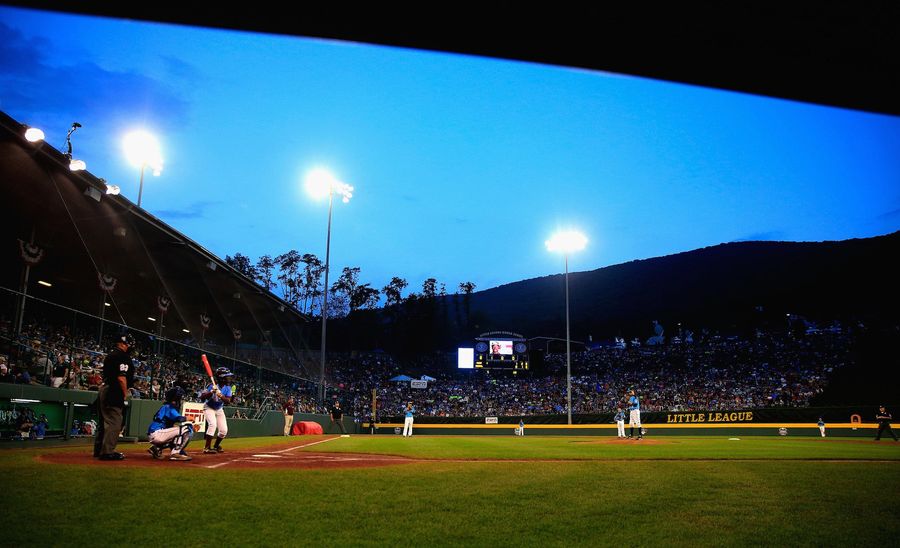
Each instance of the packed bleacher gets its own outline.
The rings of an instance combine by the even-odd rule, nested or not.
[[[36,385],[75,390],[97,390],[102,383],[102,366],[105,350],[112,347],[113,336],[109,334],[100,345],[93,336],[82,333],[73,333],[68,329],[33,324],[25,325],[18,335],[13,333],[8,322],[0,323],[0,382]],[[135,369],[134,382],[130,389],[132,399],[160,399],[167,389],[177,383],[186,389],[188,401],[199,401],[199,395],[210,381],[199,364],[198,353],[178,344],[170,344],[163,355],[154,353],[148,342],[138,339],[136,347],[132,353]],[[236,375],[236,395],[233,407],[249,409],[275,408],[289,397],[294,397],[299,412],[324,412],[325,408],[316,403],[316,389],[312,383],[274,371],[260,368],[221,357],[221,364],[233,369]]]
[[[634,389],[640,395],[644,411],[726,410],[780,406],[808,406],[811,398],[825,389],[832,371],[852,365],[849,334],[839,331],[799,337],[788,333],[758,333],[753,337],[707,337],[701,342],[625,348],[606,348],[572,353],[572,413],[585,414],[612,412],[620,405],[627,390]],[[458,371],[450,355],[438,352],[403,361],[384,352],[329,354],[326,367],[328,392],[325,404],[318,404],[315,382],[223,358],[221,364],[233,369],[237,393],[233,406],[249,410],[277,409],[289,396],[294,398],[299,413],[325,413],[333,400],[340,399],[348,414],[362,419],[371,416],[372,390],[376,393],[378,418],[396,416],[405,403],[412,400],[420,416],[464,417],[549,415],[566,413],[566,354],[547,354],[543,369],[516,376],[479,371]],[[100,374],[104,346],[91,337],[29,324],[15,337],[4,323],[0,328],[0,382],[35,384],[78,390],[96,390],[102,381]],[[134,352],[136,368],[132,397],[157,399],[176,382],[187,388],[188,400],[196,400],[208,381],[195,355],[180,345],[170,345],[165,355],[154,354],[146,342]],[[426,388],[411,388],[410,383],[390,380],[400,374],[431,377]]]
[[[850,336],[840,333],[826,333],[800,338],[785,334],[759,333],[751,339],[712,337],[702,343],[624,348],[609,348],[572,353],[572,412],[588,414],[611,412],[623,403],[625,392],[634,388],[641,396],[643,411],[727,410],[780,406],[807,407],[812,397],[823,391],[832,372],[851,364]],[[338,361],[334,366],[352,403],[352,413],[364,416],[370,413],[372,388],[377,389],[377,411],[384,416],[396,416],[405,402],[413,401],[419,415],[470,417],[562,414],[566,412],[565,354],[551,354],[546,357],[544,372],[517,376],[454,371],[450,356],[432,356],[430,365],[421,361],[402,365],[385,354],[359,356]],[[435,377],[424,390],[411,388],[409,382],[392,382],[388,380],[402,373]]]

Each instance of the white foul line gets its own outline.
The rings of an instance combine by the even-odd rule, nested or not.
[[[307,447],[339,439],[339,437],[329,438],[330,439],[321,440],[305,444],[278,451],[274,451],[273,453],[284,453],[298,449]],[[217,468],[231,463],[236,462],[242,458],[232,459],[232,460],[223,462],[213,465],[206,466],[206,468],[211,469]]]
[[[330,439],[321,440],[290,448],[278,451],[272,452],[276,454],[280,453],[284,453],[298,449],[307,447],[327,442],[337,440],[335,439],[340,439],[339,437],[329,438]]]

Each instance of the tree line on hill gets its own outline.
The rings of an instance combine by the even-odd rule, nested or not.
[[[707,328],[738,333],[789,325],[791,316],[874,324],[895,322],[900,296],[895,286],[900,270],[889,258],[900,253],[900,232],[883,236],[834,242],[734,242],[652,259],[639,260],[585,272],[569,273],[572,339],[576,341],[653,336],[652,321],[657,320],[672,334],[680,324],[695,331]],[[534,336],[565,337],[565,288],[562,274],[515,282],[475,293],[475,283],[461,282],[452,295],[433,277],[423,281],[421,292],[402,293],[409,287],[407,280],[396,276],[380,290],[360,281],[360,268],[346,266],[329,289],[329,348],[336,350],[367,350],[381,348],[404,356],[456,348],[484,331],[507,330]],[[228,263],[271,292],[279,291],[298,311],[320,318],[324,265],[315,255],[290,252],[273,258],[265,256],[254,264],[241,254],[226,258]],[[315,322],[310,325],[310,342],[318,328]]]
[[[470,281],[459,282],[453,294],[448,294],[446,284],[434,278],[424,279],[420,292],[411,291],[404,295],[410,284],[405,278],[394,276],[381,290],[360,280],[361,267],[343,267],[341,273],[328,289],[328,318],[331,331],[329,347],[335,349],[362,349],[385,348],[403,355],[426,352],[452,344],[471,324],[471,299],[477,285]],[[325,264],[315,255],[292,250],[276,256],[263,255],[255,263],[241,252],[225,258],[227,264],[268,291],[279,296],[297,310],[318,320],[310,328],[310,335],[318,328],[323,300]]]

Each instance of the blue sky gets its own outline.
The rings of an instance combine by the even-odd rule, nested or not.
[[[126,163],[120,140],[130,128],[151,129],[162,142],[165,166],[162,176],[145,180],[143,206],[219,256],[241,252],[253,258],[295,249],[324,257],[327,205],[309,200],[301,187],[305,171],[323,165],[357,189],[351,203],[335,205],[332,246],[333,273],[345,266],[361,266],[361,281],[380,288],[394,275],[406,278],[413,289],[433,275],[451,291],[462,281],[473,280],[479,289],[563,271],[562,259],[545,251],[544,242],[556,228],[578,227],[591,239],[587,249],[571,258],[570,269],[579,271],[738,240],[821,241],[873,236],[900,230],[900,122],[898,118],[598,72],[398,48],[67,15],[0,7],[0,109],[23,123],[43,128],[51,145],[61,149],[73,120],[84,125],[73,137],[75,155],[136,203],[139,172]]]

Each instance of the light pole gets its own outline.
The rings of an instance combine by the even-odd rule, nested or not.
[[[123,146],[128,160],[133,166],[140,167],[140,171],[139,194],[137,204],[139,208],[141,206],[144,177],[145,168],[149,167],[152,169],[154,176],[160,176],[163,166],[163,161],[159,143],[153,135],[143,130],[137,130],[126,135],[123,142]]]
[[[324,404],[325,394],[325,386],[324,382],[325,368],[327,317],[328,289],[330,258],[330,243],[334,193],[341,195],[343,203],[348,203],[353,194],[354,187],[337,180],[333,174],[322,168],[316,168],[308,173],[305,180],[305,186],[308,193],[315,199],[320,199],[327,196],[329,201],[326,247],[325,275],[323,293],[321,343],[320,368],[319,399],[320,404]]]
[[[569,295],[568,266],[568,259],[571,252],[583,250],[587,243],[587,238],[581,233],[577,231],[571,230],[558,232],[545,242],[547,249],[552,252],[563,252],[565,259],[565,288],[566,310],[566,342],[567,364],[567,406],[568,424],[572,425],[571,400],[571,361],[570,338]]]

